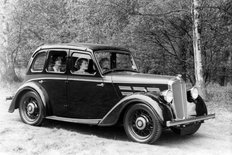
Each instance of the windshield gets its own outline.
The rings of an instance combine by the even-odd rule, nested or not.
[[[123,51],[113,50],[102,50],[100,51],[96,51],[95,54],[97,60],[100,65],[102,72],[105,73],[116,71],[131,71],[136,72],[138,71],[133,59],[133,58],[130,53],[127,53]]]

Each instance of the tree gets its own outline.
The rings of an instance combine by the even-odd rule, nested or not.
[[[193,40],[194,56],[195,64],[194,62],[195,69],[196,85],[199,89],[200,90],[200,94],[205,100],[206,98],[206,90],[204,81],[203,76],[203,69],[202,65],[201,48],[200,39],[199,26],[200,23],[199,18],[199,11],[198,11],[200,4],[199,5],[200,1],[198,0],[194,0],[193,3],[193,18],[194,22],[193,27]]]
[[[29,0],[22,0],[18,1],[8,0],[4,19],[7,23],[8,31],[4,31],[5,41],[4,48],[1,48],[3,54],[0,56],[5,64],[10,61],[14,64],[12,68],[22,65],[26,65],[32,52],[40,45],[46,43],[79,42],[85,42],[100,43],[123,46],[129,48],[133,53],[141,71],[156,74],[166,74],[171,75],[182,74],[184,79],[188,82],[195,84],[194,68],[193,35],[192,27],[193,23],[191,11],[191,0],[181,0],[177,2],[176,0],[145,0],[141,1],[137,0],[110,0],[106,1],[102,0],[71,0]],[[206,84],[213,82],[218,82],[226,84],[229,80],[231,65],[231,45],[230,40],[232,39],[231,16],[231,4],[230,0],[205,0],[201,2],[199,9],[201,23],[199,27],[201,34],[203,77]]]

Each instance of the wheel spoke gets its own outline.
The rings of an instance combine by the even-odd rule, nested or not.
[[[137,109],[139,110],[134,111],[132,115],[129,120],[131,127],[135,134],[137,134],[139,136],[144,138],[149,137],[152,132],[153,128],[153,125],[152,120],[150,116],[147,111],[141,109]],[[139,118],[143,120],[143,121],[146,120],[144,123],[145,127],[143,128],[138,128],[136,125],[136,120]]]

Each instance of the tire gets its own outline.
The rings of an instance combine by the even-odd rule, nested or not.
[[[24,123],[32,125],[37,126],[41,125],[43,120],[45,116],[45,113],[44,106],[40,97],[36,92],[32,91],[29,91],[22,95],[22,96],[20,100],[19,107],[19,112],[21,119]]]
[[[162,127],[157,117],[157,114],[148,106],[144,104],[135,104],[128,109],[124,116],[123,125],[124,125],[124,129],[128,137],[133,141],[141,143],[153,143],[158,140],[162,132]]]
[[[175,134],[182,135],[192,135],[197,132],[201,125],[200,121],[199,123],[195,123],[189,124],[184,127],[180,128],[182,127],[171,127],[171,129]]]

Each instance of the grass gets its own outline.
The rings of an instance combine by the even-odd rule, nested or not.
[[[216,109],[221,108],[225,109],[231,112],[232,112],[232,85],[228,84],[227,86],[221,86],[217,84],[211,84],[207,86],[207,90],[209,102],[207,102],[210,106],[212,109]]]

